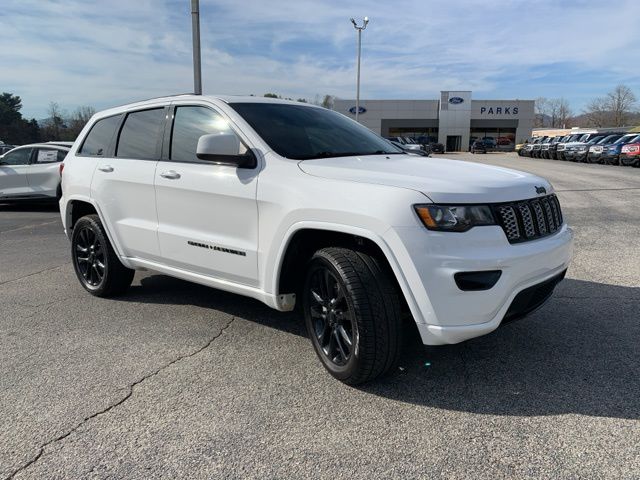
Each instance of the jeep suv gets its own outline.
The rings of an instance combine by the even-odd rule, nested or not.
[[[564,276],[571,257],[573,240],[552,187],[546,180],[530,174],[482,164],[407,155],[365,127],[337,112],[311,105],[263,98],[183,95],[150,100],[100,112],[83,129],[65,161],[61,215],[71,246],[72,261],[79,283],[93,295],[107,297],[125,293],[137,269],[150,270],[257,299],[282,312],[298,307],[319,360],[335,378],[352,385],[376,378],[395,366],[403,345],[403,318],[410,313],[424,345],[453,344],[494,331],[505,321],[525,315],[543,304]]]

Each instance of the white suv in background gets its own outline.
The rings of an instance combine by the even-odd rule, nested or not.
[[[55,200],[61,198],[61,188],[60,175],[61,165],[74,142],[47,142],[47,143],[24,145],[11,150],[0,157],[0,201],[20,201]]]
[[[130,285],[136,268],[151,270],[258,299],[281,312],[300,307],[315,351],[331,375],[354,385],[378,377],[395,365],[402,347],[403,311],[412,314],[424,344],[435,345],[460,342],[495,330],[503,321],[524,315],[541,305],[564,275],[572,255],[572,232],[565,222],[551,185],[542,178],[508,169],[458,161],[406,155],[388,141],[339,113],[312,105],[252,97],[223,97],[185,95],[145,101],[100,112],[89,122],[70,151],[63,174],[62,220],[72,244],[73,265],[83,287],[96,296],[121,295]]]

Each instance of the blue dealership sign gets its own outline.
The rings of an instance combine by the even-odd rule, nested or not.
[[[359,114],[362,114],[366,112],[367,111],[365,107],[361,106],[359,108]],[[350,108],[349,109],[348,111],[353,114],[357,113],[356,112],[356,107],[354,106]]]
[[[457,97],[453,97],[449,98],[449,103],[454,104],[460,104],[464,102],[464,99],[456,96]]]

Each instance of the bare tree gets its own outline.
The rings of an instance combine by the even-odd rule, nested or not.
[[[607,99],[602,97],[598,97],[589,102],[584,112],[587,118],[588,126],[601,127],[608,126],[611,122],[611,114]]]
[[[559,103],[559,99],[549,99],[547,102],[547,114],[550,118],[550,127],[554,128],[558,128],[558,121]]]
[[[627,124],[628,118],[636,102],[636,97],[630,88],[624,85],[620,84],[613,91],[608,93],[606,98],[607,106],[611,113],[612,126],[617,127],[625,126]]]
[[[64,113],[56,102],[51,102],[48,111],[48,119],[44,122],[43,137],[47,140],[63,140],[63,131],[66,127],[64,119]]]
[[[557,99],[557,111],[558,127],[563,128],[567,128],[569,122],[573,114],[569,102],[565,98],[561,97],[562,98]]]
[[[546,122],[545,120],[548,115],[549,103],[548,99],[544,97],[539,97],[535,100],[534,105],[535,116],[534,121],[534,127],[544,127]]]
[[[71,139],[75,139],[84,127],[89,120],[95,113],[95,109],[90,106],[82,106],[77,108],[70,118],[68,120],[68,135]]]

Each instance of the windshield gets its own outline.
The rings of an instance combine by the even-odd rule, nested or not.
[[[617,135],[611,135],[605,137],[597,143],[598,145],[609,144],[616,140],[621,136]]]
[[[405,153],[389,141],[380,137],[365,127],[336,112],[322,108],[298,105],[271,103],[232,103],[230,104],[275,152],[284,157],[299,160],[331,157],[384,154],[400,154]]]
[[[628,143],[635,138],[636,135],[634,134],[632,135],[626,135],[620,138],[613,143],[614,145],[619,144],[623,144]]]
[[[587,143],[592,144],[594,144],[604,138],[602,137],[604,136],[595,136],[591,138]]]

